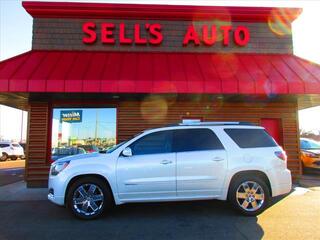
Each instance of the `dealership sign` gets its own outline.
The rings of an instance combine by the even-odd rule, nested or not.
[[[64,110],[60,112],[60,122],[62,122],[77,123],[82,122],[82,110]]]
[[[100,34],[98,34],[98,27],[96,23],[92,22],[87,22],[83,24],[82,28],[84,35],[82,41],[86,44],[93,44],[98,41],[104,44],[108,44],[113,45],[117,43],[121,45],[160,45],[164,38],[162,31],[162,25],[158,23],[148,24],[150,23],[142,24],[137,23],[132,26],[133,36],[129,36],[125,33],[128,28],[125,23],[120,23],[118,24],[105,22],[100,24],[99,27]],[[244,26],[239,26],[223,25],[221,26],[204,24],[200,26],[188,25],[183,36],[182,46],[186,47],[190,45],[199,46],[199,45],[212,46],[218,41],[218,36],[222,37],[222,42],[224,46],[228,46],[232,40],[237,46],[246,46],[250,39],[250,33],[248,28]],[[116,28],[118,30],[116,35],[115,32]],[[98,39],[98,35],[100,35],[100,39]],[[148,37],[141,37],[146,36]]]

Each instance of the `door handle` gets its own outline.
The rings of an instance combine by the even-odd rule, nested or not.
[[[173,162],[170,160],[162,160],[160,163],[163,165],[171,164]]]
[[[217,162],[225,160],[224,159],[219,157],[215,157],[211,160]]]

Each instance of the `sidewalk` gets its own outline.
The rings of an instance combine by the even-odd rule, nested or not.
[[[18,182],[14,183],[3,186],[0,187],[0,202],[3,201],[32,201],[47,200],[47,194],[48,190],[45,188],[28,188],[27,189],[26,184],[23,180]]]

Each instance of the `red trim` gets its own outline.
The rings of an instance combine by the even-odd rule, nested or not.
[[[93,93],[160,93],[231,94],[320,94],[320,66],[301,59],[289,54],[260,54],[186,53],[157,53],[125,52],[105,52],[98,54],[100,52],[62,51],[32,51],[27,54],[0,64],[0,88],[2,92],[36,92]]]
[[[267,21],[273,8],[269,7],[232,7],[210,6],[193,6],[171,5],[134,4],[92,3],[51,2],[23,2],[22,4],[28,13],[34,17],[39,18],[96,18],[115,19],[119,18],[124,19],[151,19],[174,20],[191,20],[214,19],[219,19],[250,22],[263,22]],[[290,21],[292,21],[298,17],[302,10],[298,8],[282,8],[286,14],[290,13]]]

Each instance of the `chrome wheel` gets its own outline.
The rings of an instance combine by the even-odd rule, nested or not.
[[[238,204],[243,210],[251,212],[255,211],[261,208],[264,202],[265,198],[265,194],[263,188],[257,182],[251,181],[246,181],[241,184],[237,189],[236,194],[236,199]]]
[[[91,184],[83,184],[78,187],[74,192],[72,200],[73,206],[74,209],[80,214],[87,216],[91,216],[97,214],[102,209],[104,201],[104,195],[102,189],[98,186],[94,184],[90,183]]]

